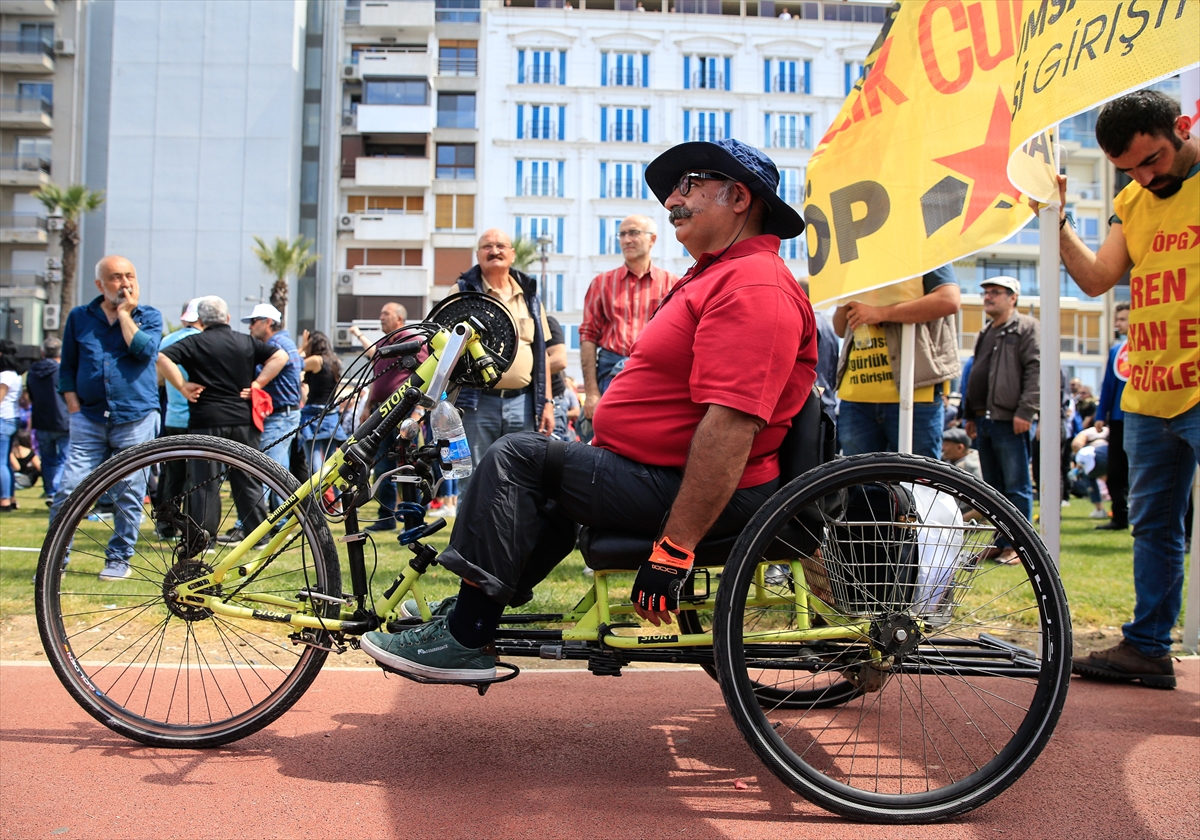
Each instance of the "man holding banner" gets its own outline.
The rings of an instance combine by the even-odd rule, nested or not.
[[[1191,131],[1192,122],[1168,96],[1145,89],[1117,98],[1102,111],[1095,126],[1098,143],[1111,162],[1133,180],[1115,199],[1109,235],[1095,254],[1075,235],[1064,212],[1060,211],[1060,247],[1063,264],[1082,290],[1093,297],[1108,291],[1130,268],[1129,377],[1120,405],[1125,414],[1125,444],[1130,466],[1129,508],[1134,538],[1134,574],[1136,597],[1133,620],[1123,626],[1124,639],[1119,645],[1075,661],[1074,671],[1087,677],[1139,682],[1150,687],[1174,688],[1176,683],[1170,653],[1171,631],[1182,607],[1185,514],[1191,477],[1200,458],[1200,223],[1200,142]],[[1059,178],[1060,197],[1065,208],[1065,178]]]

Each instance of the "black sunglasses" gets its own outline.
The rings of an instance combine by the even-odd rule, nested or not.
[[[697,171],[684,173],[677,185],[676,189],[681,196],[687,196],[691,190],[695,181],[709,180],[716,181],[729,181],[733,179],[723,174],[715,172]]]

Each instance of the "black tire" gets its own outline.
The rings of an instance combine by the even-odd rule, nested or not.
[[[1066,698],[1071,666],[1070,614],[1056,568],[1030,523],[998,492],[945,463],[915,456],[880,454],[843,458],[813,470],[782,488],[749,522],[726,565],[715,616],[715,659],[726,704],[749,745],[783,782],[807,799],[837,814],[868,822],[907,823],[938,821],[964,813],[998,796],[1030,766],[1050,738]],[[803,561],[805,585],[822,595],[822,625],[854,624],[868,632],[811,646],[754,638],[754,634],[792,628],[797,607],[769,599],[790,594],[785,587],[756,590],[754,576],[759,564],[782,561],[781,553]],[[763,702],[764,685],[785,693],[838,683],[833,673],[864,690],[833,708],[796,708]],[[888,524],[859,527],[847,524],[846,510],[856,510],[854,521],[863,521],[862,507],[851,508],[847,498],[886,499],[903,511],[910,503],[918,518],[897,524],[898,517],[869,517]],[[997,532],[1007,537],[1020,556],[1020,565],[1002,566],[981,557]],[[979,514],[975,525],[954,518],[961,501]],[[853,486],[867,487],[870,495],[848,494]]]
[[[835,672],[831,672],[825,681],[819,684],[810,683],[786,688],[751,681],[760,704],[767,708],[805,709],[810,708],[826,708],[840,705],[860,694],[861,689]],[[703,614],[694,610],[681,610],[678,616],[680,632],[686,634],[697,634],[707,632],[709,614]],[[715,664],[701,664],[702,669],[712,678],[719,681],[719,672]]]
[[[272,722],[295,703],[314,680],[328,654],[317,646],[291,644],[291,625],[258,619],[229,618],[169,601],[171,584],[201,574],[232,547],[212,542],[211,536],[186,516],[173,517],[175,525],[159,517],[166,507],[143,501],[128,579],[97,581],[116,524],[130,522],[118,508],[106,517],[90,514],[107,493],[140,472],[184,466],[189,459],[200,459],[240,471],[284,499],[299,485],[286,470],[257,450],[218,437],[167,436],[126,450],[102,464],[75,490],[52,523],[40,555],[35,588],[37,620],[46,655],[69,693],[92,716],[117,733],[151,746],[197,748],[223,745],[252,734]],[[246,598],[255,595],[295,599],[300,589],[341,598],[340,568],[329,527],[311,501],[295,510],[301,526],[259,574],[244,580],[227,578],[222,587],[228,603],[279,610]],[[219,534],[232,527],[238,515],[226,491],[220,497]],[[318,616],[336,618],[339,604],[312,598]],[[186,513],[194,496],[189,484],[173,501]],[[326,648],[330,642],[327,631],[314,631],[309,639]],[[174,532],[175,540],[160,538],[157,528]]]

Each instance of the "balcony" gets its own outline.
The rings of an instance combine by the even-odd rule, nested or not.
[[[640,142],[642,136],[641,125],[635,122],[633,123],[616,124],[609,127],[608,131],[608,135],[605,139],[611,142]]]
[[[777,131],[772,134],[772,147],[777,148],[786,148],[795,149],[807,147],[806,139],[802,131]]]
[[[374,187],[428,187],[431,181],[431,162],[429,158],[404,157],[361,157],[355,159],[355,181],[357,186]]]
[[[424,242],[428,236],[428,217],[422,213],[398,213],[372,212],[355,217],[354,240],[377,241],[397,241]]]
[[[772,92],[789,93],[805,93],[803,73],[799,74],[778,74],[773,77],[771,84]]]
[[[0,213],[0,244],[46,244],[48,240],[48,234],[47,217],[38,215],[17,213]]]
[[[352,8],[348,5],[346,10],[347,16],[346,23],[351,25],[355,22],[362,27],[381,27],[406,30],[432,29],[435,21],[435,4],[430,0],[362,0],[358,10],[358,21],[350,20]]]
[[[610,179],[608,187],[608,196],[612,198],[641,198],[641,181],[630,178],[620,178],[616,179]]]
[[[4,14],[14,16],[37,16],[42,17],[55,16],[59,13],[56,0],[4,0]]]
[[[634,69],[619,68],[610,71],[609,74],[608,84],[612,86],[622,86],[643,87],[641,71]]]
[[[712,127],[694,127],[691,131],[690,135],[688,139],[694,141],[700,141],[715,142],[725,138],[725,133],[722,128]]]
[[[38,188],[50,183],[51,163],[49,159],[40,155],[0,155],[0,185],[7,186],[30,187]]]
[[[558,139],[557,122],[553,120],[537,120],[525,122],[525,139],[533,139],[554,140]]]
[[[717,71],[697,71],[692,74],[691,85],[691,89],[705,89],[721,91],[727,90],[723,72]]]
[[[25,97],[14,95],[0,95],[0,127],[19,129],[42,129],[47,130],[53,127],[53,104],[42,97]]]
[[[556,187],[556,179],[548,177],[532,177],[524,179],[522,196],[531,196],[550,197],[557,196]]]
[[[18,35],[5,34],[0,36],[0,72],[39,74],[53,73],[55,68],[53,44],[36,38],[22,37]]]
[[[434,124],[434,108],[429,105],[377,105],[359,104],[356,109],[356,128],[359,133],[387,133],[426,134],[431,132]]]
[[[524,77],[521,83],[533,85],[558,85],[558,80],[557,69],[550,67],[537,66],[531,68],[527,67],[524,73]]]
[[[426,77],[431,75],[432,58],[429,53],[382,49],[356,52],[359,75],[363,77],[390,76],[417,76]]]
[[[1100,183],[1073,183],[1068,180],[1068,188],[1069,196],[1081,201],[1103,201],[1103,197]]]
[[[438,74],[444,76],[476,76],[478,72],[478,58],[440,57],[438,61]]]
[[[46,276],[40,273],[30,272],[16,272],[5,270],[0,270],[0,288],[6,288],[15,289],[44,287],[46,282]]]
[[[400,296],[426,296],[429,290],[429,270],[426,266],[414,267],[361,267],[354,270],[353,294],[359,296],[395,297]]]

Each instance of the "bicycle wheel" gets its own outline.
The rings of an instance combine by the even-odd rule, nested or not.
[[[327,524],[313,503],[300,504],[292,514],[299,524],[262,569],[251,575],[228,574],[218,590],[226,603],[262,611],[263,618],[230,618],[174,599],[178,584],[208,573],[232,547],[213,539],[235,524],[238,514],[223,486],[236,476],[244,507],[269,492],[286,499],[299,484],[285,469],[256,450],[218,437],[170,436],[130,448],[102,464],[75,490],[52,523],[39,560],[35,591],[38,625],[46,654],[67,690],[87,712],[114,731],[145,744],[172,747],[208,747],[229,743],[263,728],[292,706],[310,685],[326,658],[330,635],[324,631],[309,632],[303,644],[293,644],[293,627],[277,619],[286,602],[305,601],[317,616],[336,618],[341,590],[337,553]],[[132,486],[134,499],[154,469],[163,480],[199,465],[216,479],[198,486],[194,470],[175,496],[126,506],[111,504]],[[128,556],[128,578],[97,580],[106,560]]]
[[[936,821],[964,813],[1000,794],[1030,766],[1050,737],[1065,700],[1071,665],[1070,617],[1056,569],[1032,527],[1002,495],[948,464],[908,455],[868,455],[841,459],[813,470],[782,488],[750,521],[727,563],[715,617],[715,656],[725,701],[746,740],[772,771],[794,791],[832,812],[863,821],[899,823]],[[796,601],[789,587],[755,578],[760,564],[799,561],[813,614],[817,644],[780,635],[795,627]],[[763,685],[783,693],[824,688],[839,677],[856,685],[861,693],[832,708],[791,708],[785,703],[763,703]],[[996,537],[1009,541],[1019,554],[1021,565],[1001,566],[985,558]]]

